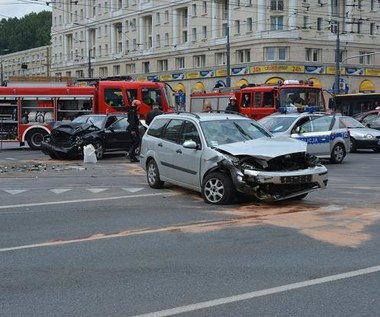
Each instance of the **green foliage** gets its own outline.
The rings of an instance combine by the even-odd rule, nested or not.
[[[8,49],[5,54],[21,51],[42,46],[49,45],[51,39],[50,35],[52,23],[52,13],[49,11],[43,11],[39,13],[31,13],[21,18],[9,18],[7,19],[3,18],[0,22],[0,50]]]

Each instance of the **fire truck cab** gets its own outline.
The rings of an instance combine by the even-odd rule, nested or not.
[[[220,91],[216,92],[199,94],[191,94],[190,111],[202,111],[202,104],[206,101],[210,102],[214,110],[225,110],[229,102],[229,98],[234,94],[237,99],[239,112],[253,119],[257,120],[276,112],[285,109],[289,112],[303,112],[305,107],[313,107],[314,111],[326,111],[326,107],[324,98],[322,88],[313,86],[313,82],[293,80],[280,81],[275,85],[270,85],[266,84],[260,85],[253,84],[238,90],[228,92],[224,91]]]

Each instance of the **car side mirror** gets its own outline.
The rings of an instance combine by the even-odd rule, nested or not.
[[[184,148],[193,149],[198,149],[198,146],[196,142],[192,140],[186,140],[185,142],[184,140],[183,146]]]

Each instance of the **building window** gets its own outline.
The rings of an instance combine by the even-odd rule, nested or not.
[[[247,29],[246,28],[247,32],[252,32],[253,30],[253,25],[252,18],[250,17],[248,17],[246,21]]]
[[[310,28],[309,20],[309,16],[304,15],[303,18],[303,29],[307,29]]]
[[[120,66],[118,65],[114,65],[113,68],[113,75],[116,76],[120,75]]]
[[[323,18],[317,18],[317,25],[316,27],[318,31],[321,31],[323,27]]]
[[[192,39],[191,37],[192,42],[196,42],[197,40],[197,30],[196,28],[192,28],[192,36],[191,34]]]
[[[144,62],[143,61],[142,66],[143,73],[147,74],[150,73],[150,62]]]
[[[206,15],[207,13],[207,4],[208,2],[207,1],[203,1],[202,4],[203,10],[203,14]]]
[[[126,64],[126,73],[129,74],[135,74],[136,72],[136,67],[135,63],[129,63],[131,64]]]
[[[359,54],[359,64],[364,65],[372,65],[373,61],[373,58],[374,52],[362,51],[360,51]]]
[[[204,55],[195,55],[193,59],[194,63],[194,67],[197,68],[203,67],[205,66],[206,56]]]
[[[284,7],[284,1],[282,0],[271,0],[270,3],[270,10],[274,11],[278,10],[282,11]]]
[[[306,51],[306,55],[305,57],[306,61],[311,62],[317,62],[321,61],[321,59],[322,49],[308,48],[306,48],[305,53]]]
[[[169,23],[169,12],[167,9],[164,13],[164,19],[165,23]]]
[[[160,47],[161,45],[161,41],[160,34],[157,34],[156,37],[156,47]]]
[[[270,17],[270,21],[271,25],[270,28],[272,31],[277,30],[283,30],[283,16],[272,16]]]
[[[158,12],[157,11],[155,16],[156,22],[155,20],[157,26],[158,25],[160,24],[160,13]]]
[[[338,4],[339,6],[339,0],[331,0],[331,12],[332,16],[337,17],[338,15],[339,10],[337,9],[339,9]]]
[[[169,33],[165,33],[164,36],[164,44],[165,46],[169,46]]]
[[[370,35],[375,35],[375,30],[376,24],[374,23],[370,23]]]
[[[215,54],[215,64],[218,65],[225,65],[226,63],[226,52],[219,52]]]
[[[191,10],[192,17],[196,17],[197,15],[197,5],[196,4],[192,4],[192,12]]]
[[[238,65],[240,63],[250,62],[250,49],[245,49],[241,50],[237,50],[236,53],[237,61]]]
[[[185,69],[185,58],[183,57],[178,57],[180,58],[176,58],[176,68],[179,69]]]
[[[202,39],[207,39],[207,26],[203,26],[202,29]]]
[[[168,60],[166,59],[162,60],[158,60],[158,71],[168,71]]]
[[[240,20],[235,20],[234,23],[235,34],[240,34]]]
[[[282,61],[286,61],[287,59],[287,48],[283,47],[267,47],[265,50],[266,60],[269,61],[277,61],[275,60]]]

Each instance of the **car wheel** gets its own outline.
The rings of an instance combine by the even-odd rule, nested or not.
[[[150,187],[158,189],[163,187],[164,183],[164,182],[160,180],[160,175],[158,167],[156,162],[152,159],[148,162],[147,167],[147,180]]]
[[[59,158],[57,156],[57,155],[53,153],[49,154],[50,158],[54,160]]]
[[[350,140],[350,153],[355,153],[357,150],[357,145],[355,139],[351,137]]]
[[[96,140],[92,142],[92,146],[93,145],[95,149],[95,153],[98,160],[102,159],[104,155],[104,148],[103,144],[101,140]]]
[[[29,147],[33,150],[40,150],[42,145],[41,144],[45,137],[48,133],[44,130],[40,129],[31,129],[26,136],[26,140],[28,144]]]
[[[227,174],[219,172],[214,172],[206,176],[203,182],[202,187],[202,197],[206,203],[215,204],[226,204],[230,203],[235,196],[236,192],[231,179]]]
[[[340,142],[333,147],[331,154],[330,162],[334,164],[337,164],[342,163],[346,153],[344,147]]]

